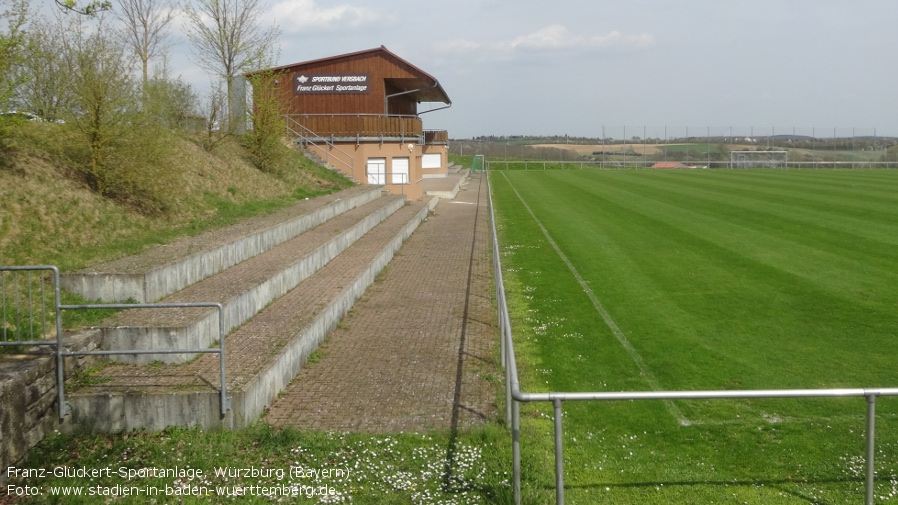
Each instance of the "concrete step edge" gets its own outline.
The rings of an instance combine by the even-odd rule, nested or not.
[[[214,387],[204,391],[169,391],[162,393],[151,393],[138,390],[68,394],[70,417],[65,425],[68,431],[111,432],[128,431],[137,429],[160,430],[170,426],[197,426],[207,429],[232,429],[245,426],[257,420],[300,371],[302,365],[373,282],[378,273],[386,266],[405,241],[432,211],[439,199],[432,197],[407,223],[356,277],[354,282],[348,286],[276,354],[261,372],[250,378],[242,378],[240,387],[229,390],[231,410],[222,416],[220,410],[220,392]]]
[[[338,198],[317,209],[234,240],[163,265],[153,266],[139,272],[124,272],[87,270],[62,274],[62,284],[65,289],[80,295],[89,300],[101,300],[105,302],[124,302],[130,299],[142,303],[159,300],[190,285],[264,252],[307,231],[342,213],[380,197],[379,187],[365,190],[356,190],[346,198]]]

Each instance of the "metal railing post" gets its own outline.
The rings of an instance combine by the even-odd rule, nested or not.
[[[555,446],[555,467],[556,503],[559,505],[564,505],[564,473],[563,450],[562,413],[562,401],[557,398],[553,400],[554,410],[554,424]]]
[[[54,295],[56,326],[56,371],[57,389],[58,417],[62,421],[68,412],[68,408],[65,402],[64,384],[65,382],[64,359],[62,341],[62,329],[63,325],[62,320],[60,279],[60,272],[56,266],[50,266],[54,279]]]
[[[225,323],[223,306],[219,302],[217,306],[219,317],[219,341],[220,389],[220,415],[223,420],[230,408],[230,402],[227,393],[225,365],[225,346],[224,342],[225,336]]]
[[[513,486],[516,505],[521,505],[521,459],[520,436],[520,403],[516,401],[512,401],[512,421],[511,426],[513,466],[512,470],[513,476]]]
[[[870,394],[866,396],[867,406],[866,446],[866,488],[865,505],[873,505],[874,501],[875,475],[875,420],[876,398],[876,394]]]

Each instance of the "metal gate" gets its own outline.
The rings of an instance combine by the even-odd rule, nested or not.
[[[220,377],[220,410],[222,418],[230,409],[230,398],[227,393],[225,362],[225,338],[223,305],[215,302],[121,304],[63,304],[61,300],[60,273],[56,266],[0,266],[0,347],[17,347],[16,352],[27,354],[53,354],[56,358],[56,375],[58,416],[61,421],[69,411],[65,401],[65,357],[98,355],[103,356],[127,354],[147,354],[210,353],[219,355]],[[177,309],[195,307],[216,308],[219,318],[219,348],[191,349],[164,349],[146,350],[124,349],[93,351],[72,351],[65,348],[62,315],[67,310],[114,309]],[[55,332],[55,338],[46,337]]]

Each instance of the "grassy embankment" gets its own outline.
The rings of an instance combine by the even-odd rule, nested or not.
[[[262,171],[251,164],[245,151],[235,138],[223,140],[210,152],[180,135],[158,130],[145,146],[131,147],[125,152],[112,151],[111,159],[121,168],[124,189],[103,197],[89,187],[83,166],[77,162],[79,139],[71,128],[55,123],[25,122],[12,129],[0,167],[0,265],[55,265],[62,271],[69,271],[139,252],[149,247],[231,224],[248,217],[269,213],[305,198],[338,190],[350,186],[351,182],[333,172],[315,165],[285,146],[281,163]],[[64,325],[71,328],[92,324],[108,315],[108,311],[74,311],[66,314]],[[81,303],[85,301],[64,292],[64,303]]]
[[[263,486],[275,493],[298,486],[299,502],[317,503],[322,492],[336,494],[325,499],[375,504],[507,502],[507,434],[495,425],[454,434],[446,432],[418,435],[337,434],[267,427],[263,420],[255,427],[235,432],[207,432],[179,427],[162,432],[103,435],[52,435],[31,452],[22,468],[50,470],[59,466],[94,469],[111,468],[111,476],[91,478],[13,478],[0,494],[0,503],[93,503],[111,496],[51,497],[51,487],[87,493],[117,493],[116,503],[205,503],[225,501],[230,492],[258,493]],[[56,264],[64,271],[138,252],[148,247],[281,208],[304,198],[347,187],[349,182],[288,152],[281,166],[264,172],[252,167],[237,142],[225,142],[209,154],[187,140],[171,136],[172,149],[146,165],[142,183],[151,194],[149,200],[104,198],[91,191],[67,157],[70,132],[57,124],[29,123],[17,130],[0,167],[0,264]],[[143,469],[191,469],[195,478],[139,477],[129,480],[117,472]],[[215,468],[256,468],[266,475],[229,478],[215,475]],[[6,498],[6,491],[26,493],[25,485],[41,490],[39,496]],[[237,497],[239,503],[271,503],[269,496]],[[124,487],[133,486],[144,489],[142,496],[123,497]],[[145,494],[150,487],[160,492],[152,498]],[[91,321],[68,321],[73,327]],[[289,476],[290,469],[300,470],[300,476]],[[307,498],[313,490],[320,496]]]

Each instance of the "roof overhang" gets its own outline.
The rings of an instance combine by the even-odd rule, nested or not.
[[[395,90],[391,95],[397,95],[401,94],[413,98],[417,103],[430,102],[435,102],[451,104],[451,101],[439,82],[435,79],[411,78],[388,78],[384,80],[388,86]]]
[[[330,62],[347,59],[379,55],[395,60],[406,66],[414,77],[406,78],[385,78],[385,83],[397,90],[389,94],[394,95],[411,95],[418,103],[429,102],[445,103],[451,105],[451,101],[437,79],[424,71],[393,53],[383,46],[377,48],[350,53],[286,65],[244,74],[249,77],[266,72],[277,73],[289,71],[298,67],[309,66],[326,62]]]

